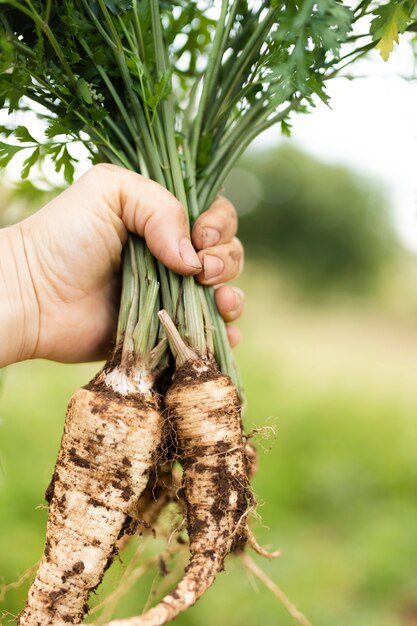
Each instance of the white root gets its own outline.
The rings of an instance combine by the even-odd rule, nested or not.
[[[127,396],[120,402],[120,395],[103,386],[79,389],[74,395],[69,405],[61,447],[53,479],[45,552],[35,579],[30,589],[26,605],[20,616],[18,626],[60,626],[79,623],[84,615],[89,592],[99,584],[114,554],[114,545],[122,532],[134,532],[136,523],[134,519],[138,500],[147,483],[149,469],[155,464],[155,455],[161,441],[162,419],[152,395]]]

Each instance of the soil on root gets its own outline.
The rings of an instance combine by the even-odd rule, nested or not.
[[[195,368],[195,361],[188,361],[176,369],[173,379],[173,385],[176,387],[185,387],[216,380],[225,377],[219,370],[217,364],[212,360],[203,360],[201,368]],[[229,377],[226,378],[230,381]]]

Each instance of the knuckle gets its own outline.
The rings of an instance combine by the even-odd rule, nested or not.
[[[246,298],[245,294],[243,290],[237,287],[233,287],[233,291],[235,292],[237,299],[238,303],[238,307],[242,310],[245,305]]]
[[[237,211],[235,207],[231,201],[229,200],[227,200],[227,205],[231,220],[232,220],[234,224],[237,224],[238,217],[237,215]]]
[[[184,206],[174,197],[173,202],[173,209],[177,213],[178,219],[183,223],[187,222],[186,221],[186,214]]]
[[[229,200],[225,199],[223,207],[223,217],[226,226],[232,233],[236,232],[237,228],[238,221],[237,214],[236,210],[233,204]]]
[[[225,208],[227,211],[228,218],[230,221],[233,227],[236,227],[237,225],[238,220],[237,211],[235,207],[230,200],[229,200],[225,198]]]
[[[244,256],[244,250],[243,246],[241,242],[238,238],[234,237],[231,244],[229,252],[229,256],[234,263],[234,264],[239,266],[243,264]]]
[[[223,260],[224,258],[225,268],[223,274],[224,279],[227,280],[233,279],[239,275],[243,267],[243,250],[237,245],[232,244],[226,248],[222,256]]]
[[[226,196],[220,195],[218,198],[218,203],[224,211],[226,211],[232,215],[236,215],[236,210],[233,204]]]
[[[163,223],[159,217],[154,213],[149,213],[146,217],[142,229],[142,233],[148,245],[148,247],[152,247],[154,255],[158,256],[160,252],[164,245],[164,228]]]
[[[161,216],[169,211],[175,222],[181,226],[186,226],[187,222],[186,217],[186,213],[184,207],[180,201],[171,194],[171,199],[168,195],[169,200],[164,205],[164,206],[159,208],[158,212]]]
[[[243,245],[241,241],[238,237],[234,237],[232,241],[233,245],[235,245],[241,256],[244,256],[244,249]]]
[[[200,227],[200,223],[197,219],[192,226],[191,229],[191,236],[194,243],[196,244],[200,243],[200,241],[202,234],[202,228]]]
[[[217,212],[219,216],[221,216],[222,220],[229,224],[233,226],[237,223],[237,214],[236,210],[234,206],[230,200],[224,196],[219,196],[213,204],[211,208],[213,211]]]
[[[90,172],[94,174],[94,175],[98,175],[100,176],[103,174],[107,175],[110,173],[114,173],[119,170],[120,171],[120,167],[110,163],[97,163],[91,168]]]
[[[152,220],[148,220],[148,221],[144,229],[143,235],[145,239],[147,245],[155,257],[159,258],[163,255],[165,248],[158,224]]]

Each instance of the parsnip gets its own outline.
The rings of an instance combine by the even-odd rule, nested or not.
[[[113,626],[161,626],[194,604],[213,582],[217,573],[223,569],[225,557],[232,551],[242,551],[247,539],[247,515],[255,503],[249,483],[248,474],[253,466],[253,451],[249,447],[247,453],[241,418],[241,403],[236,390],[229,377],[220,373],[214,361],[201,358],[184,344],[171,320],[164,310],[158,314],[168,335],[171,349],[176,358],[177,366],[172,385],[165,396],[165,402],[172,428],[175,432],[178,446],[177,454],[184,471],[180,495],[185,504],[191,557],[184,576],[172,592],[164,597],[159,604],[139,617],[109,622]]]
[[[92,383],[76,391],[69,403],[61,446],[52,482],[47,494],[50,503],[45,551],[35,579],[30,589],[26,605],[19,618],[19,626],[42,626],[65,623],[78,624],[85,613],[89,592],[99,584],[115,553],[116,540],[124,533],[134,532],[137,525],[136,512],[139,498],[147,483],[149,470],[154,465],[161,438],[162,420],[155,397],[151,389],[146,392],[135,389],[133,377],[129,378],[118,371],[103,371]]]

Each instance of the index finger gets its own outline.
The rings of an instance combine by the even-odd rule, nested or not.
[[[144,237],[151,253],[165,265],[179,274],[188,275],[197,274],[203,268],[190,240],[184,206],[166,189],[154,181],[126,169],[110,164],[101,164],[95,166],[74,184],[70,190],[84,184],[90,188],[90,194],[95,194],[92,206],[97,205],[97,180],[100,180],[100,191],[109,208],[121,219],[125,227],[130,231]],[[92,184],[93,176],[95,184]]]
[[[191,234],[192,241],[196,250],[200,250],[220,244],[229,243],[233,238],[237,231],[237,213],[232,203],[223,196],[219,196],[206,212],[200,215],[194,224]]]

